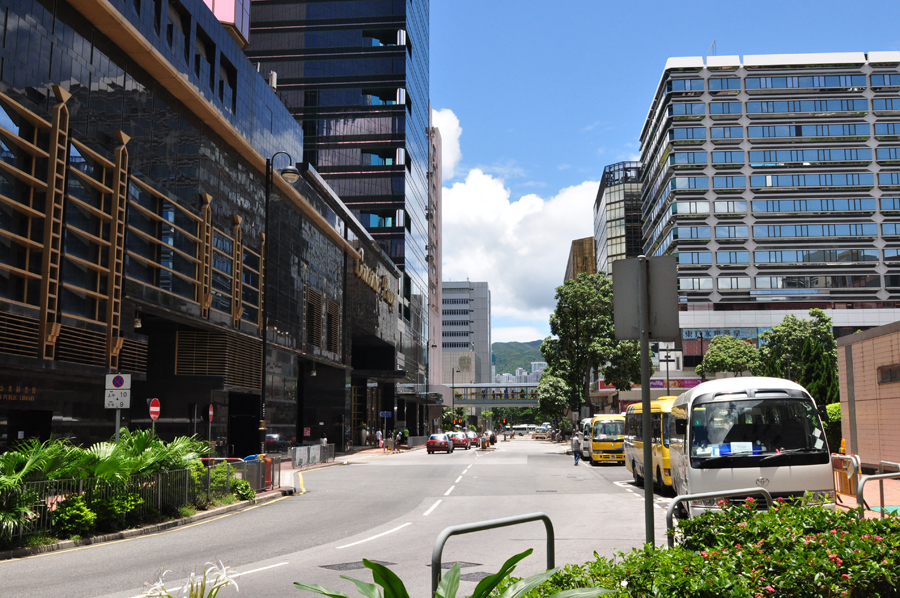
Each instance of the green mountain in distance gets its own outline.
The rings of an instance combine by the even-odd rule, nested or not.
[[[529,372],[531,371],[531,362],[544,360],[539,348],[543,340],[537,340],[526,342],[496,342],[492,344],[494,359],[495,370],[497,374],[507,373],[514,374],[516,369],[520,367]]]

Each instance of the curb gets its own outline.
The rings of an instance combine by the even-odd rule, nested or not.
[[[172,520],[140,528],[126,530],[92,537],[80,540],[67,540],[52,544],[36,547],[19,548],[6,551],[0,551],[0,561],[65,550],[77,547],[98,544],[140,536],[152,534],[182,526],[230,512],[238,511],[250,506],[264,503],[283,496],[293,494],[293,488],[288,487],[284,489],[276,489],[257,495],[252,501],[242,501],[210,510],[200,512],[190,517]]]

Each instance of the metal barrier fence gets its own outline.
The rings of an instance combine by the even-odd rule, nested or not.
[[[487,530],[540,520],[544,523],[547,536],[546,546],[547,570],[555,569],[555,534],[551,520],[546,514],[539,512],[529,514],[448,527],[443,530],[436,540],[433,550],[431,562],[432,594],[436,593],[440,580],[441,558],[444,545],[451,536]]]
[[[891,473],[884,473],[884,466],[888,465],[896,467],[900,470],[900,463],[885,461],[880,461],[879,466],[879,474],[861,476],[858,482],[857,493],[856,497],[859,504],[866,509],[871,509],[864,498],[864,489],[865,485],[868,481],[875,480],[879,481],[880,492],[881,518],[887,517],[884,495],[883,480],[900,478],[900,471]],[[865,515],[864,511],[860,511],[860,519],[864,519]]]
[[[235,479],[245,479],[256,492],[279,487],[281,480],[281,459],[265,459],[257,462],[232,462],[206,467],[169,471],[151,475],[135,475],[123,483],[116,483],[97,478],[48,480],[24,483],[21,489],[6,490],[0,501],[5,502],[16,492],[24,496],[34,515],[21,525],[16,525],[4,532],[5,537],[11,539],[51,531],[53,515],[63,501],[74,496],[83,496],[85,504],[93,510],[104,508],[104,503],[122,501],[129,498],[138,499],[139,504],[128,514],[129,518],[142,519],[154,512],[169,511],[229,493]]]
[[[325,463],[334,461],[335,457],[335,444],[317,445],[311,445],[295,447],[291,447],[290,452],[290,457],[294,467],[301,467],[318,463]]]
[[[773,502],[771,494],[767,490],[757,487],[724,491],[719,491],[695,494],[679,495],[672,500],[667,509],[666,516],[667,531],[671,530],[674,526],[674,512],[678,504],[689,501],[707,499],[749,496],[756,494],[762,495],[766,501],[767,509],[771,509]],[[674,535],[668,535],[668,545],[670,548],[674,546]]]
[[[422,446],[426,445],[429,436],[411,436],[407,438],[407,448],[411,449],[418,446]]]
[[[858,483],[858,476],[861,469],[861,462],[858,455],[845,455],[833,453],[831,456],[837,502],[841,502],[839,496],[841,494],[852,496],[856,496],[856,487]]]

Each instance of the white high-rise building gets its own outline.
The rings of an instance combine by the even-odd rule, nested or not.
[[[444,383],[491,383],[491,329],[490,291],[487,282],[477,282],[465,281],[453,282],[443,281],[442,286],[442,374]]]

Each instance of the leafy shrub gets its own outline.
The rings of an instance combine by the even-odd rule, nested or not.
[[[683,539],[681,545],[668,549],[646,546],[627,554],[621,553],[614,559],[599,557],[583,566],[567,568],[530,593],[535,598],[549,595],[560,589],[589,585],[616,589],[619,597],[741,598],[763,596],[790,596],[796,598],[835,596],[885,597],[900,595],[900,577],[898,573],[900,538],[900,518],[860,520],[858,511],[832,511],[806,504],[777,503],[769,512],[757,511],[752,500],[748,503],[737,505],[723,504],[723,512],[711,512],[678,525],[677,532]]]
[[[841,408],[840,403],[833,403],[826,406],[827,414],[827,420],[823,422],[825,429],[826,437],[830,451],[834,453],[838,453],[840,449],[840,445],[842,437],[841,422]]]
[[[127,493],[121,492],[109,497],[94,499],[91,503],[91,508],[97,515],[97,528],[106,531],[117,531],[127,526],[129,515],[135,512],[144,501],[137,493]]]
[[[98,515],[88,507],[83,496],[79,494],[71,496],[60,503],[53,512],[52,519],[53,528],[60,536],[66,538],[88,536],[94,528]]]
[[[247,480],[240,479],[232,480],[232,493],[240,500],[253,500],[255,497],[255,492]]]
[[[487,598],[495,595],[501,598],[520,598],[555,575],[560,569],[553,569],[506,585],[499,594],[496,589],[513,571],[517,563],[532,553],[533,549],[529,549],[508,559],[497,573],[483,578],[479,582],[470,598]],[[344,576],[340,577],[354,583],[360,593],[367,598],[374,598],[381,595],[377,586],[382,586],[384,598],[408,598],[409,595],[402,581],[393,571],[383,565],[363,559],[362,564],[372,571],[374,584]],[[459,589],[460,575],[460,567],[458,563],[454,563],[450,570],[442,577],[435,592],[436,598],[455,598]],[[553,594],[553,598],[593,598],[611,591],[600,588],[584,588]],[[320,585],[314,585],[295,582],[294,586],[298,589],[323,595],[332,598],[346,598],[346,594],[329,590]]]

